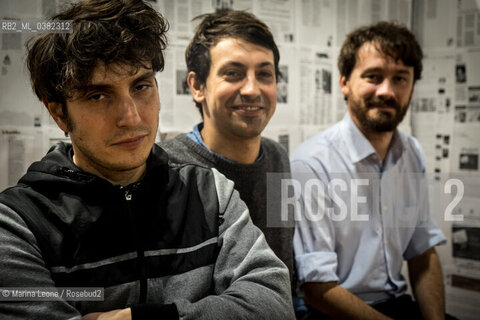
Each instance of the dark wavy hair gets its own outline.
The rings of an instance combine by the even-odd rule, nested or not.
[[[244,11],[224,10],[217,12],[198,16],[193,20],[203,19],[196,28],[194,36],[186,49],[185,56],[187,68],[188,72],[193,71],[196,75],[196,80],[205,85],[209,72],[211,63],[210,48],[214,46],[224,38],[237,38],[266,48],[273,51],[275,72],[277,81],[278,81],[279,70],[278,65],[280,58],[280,54],[271,32],[267,25],[252,14]],[[195,102],[195,103],[203,118],[202,104]]]
[[[167,42],[166,33],[168,29],[168,22],[153,8],[140,0],[85,0],[71,5],[67,10],[52,17],[51,20],[73,20],[73,33],[49,33],[40,35],[31,39],[27,43],[27,56],[26,63],[29,70],[33,89],[39,99],[51,102],[59,102],[65,107],[66,100],[71,98],[85,87],[91,79],[93,70],[99,62],[103,62],[107,66],[116,63],[131,65],[138,68],[147,67],[157,71],[163,70],[164,64],[163,51],[166,47]]]
[[[359,28],[348,34],[342,46],[338,59],[338,66],[340,74],[344,76],[348,80],[355,66],[357,57],[358,51],[365,43],[371,43],[378,44],[380,50],[385,54],[393,58],[395,61],[400,60],[406,65],[414,67],[414,80],[420,80],[423,67],[422,64],[423,53],[421,48],[414,35],[404,26],[397,23],[381,21],[373,25]]]

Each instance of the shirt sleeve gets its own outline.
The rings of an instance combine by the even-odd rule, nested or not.
[[[332,222],[329,217],[327,208],[332,208],[332,202],[328,195],[325,194],[326,188],[326,174],[313,169],[307,163],[297,160],[291,162],[292,176],[293,180],[296,185],[295,190],[297,200],[295,211],[295,216],[296,224],[294,238],[294,245],[295,259],[300,283],[309,282],[325,282],[338,281],[339,279],[336,273],[337,269],[337,255],[335,251],[335,231]],[[318,189],[312,193],[314,188]]]
[[[405,251],[404,250],[403,259],[408,260],[423,253],[428,249],[434,246],[441,245],[446,243],[446,239],[443,233],[437,225],[430,214],[428,192],[428,187],[425,175],[421,181],[421,190],[420,194],[421,198],[419,202],[419,214],[415,229]]]
[[[431,216],[429,204],[427,177],[425,171],[425,156],[423,150],[418,142],[415,138],[412,138],[412,149],[415,155],[417,155],[420,166],[421,175],[422,175],[420,182],[419,202],[419,217],[415,226],[415,230],[403,255],[404,260],[408,260],[423,253],[428,249],[434,246],[441,245],[446,243],[446,238]]]
[[[2,275],[0,279],[0,287],[4,290],[8,290],[7,288],[33,287],[38,288],[45,287],[54,288],[55,284],[51,278],[49,270],[45,266],[40,250],[37,245],[35,237],[17,213],[0,203],[0,270],[2,270]],[[24,319],[81,320],[81,315],[74,307],[64,300],[60,298],[52,298],[47,301],[27,301],[20,298],[10,300],[3,298],[0,304],[0,318],[5,318],[7,314],[9,320]]]
[[[245,204],[240,198],[238,192],[233,189],[233,183],[213,168],[212,170],[215,176],[220,207],[220,212],[224,212],[224,222],[220,225],[219,236],[219,252],[215,266],[213,278],[214,284],[214,293],[196,302],[190,302],[184,299],[174,301],[177,306],[180,319],[247,319],[251,318],[266,319],[295,319],[291,295],[289,273],[287,268],[269,247],[262,232],[251,222],[248,209]]]

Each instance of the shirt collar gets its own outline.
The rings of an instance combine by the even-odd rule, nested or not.
[[[347,111],[347,112],[342,121],[342,130],[347,149],[351,159],[352,163],[358,162],[364,159],[373,154],[377,154],[375,150],[368,140],[359,129],[355,124]]]
[[[369,141],[355,124],[351,118],[348,110],[342,121],[344,139],[346,143],[346,146],[351,158],[352,163],[356,163],[376,153],[375,150]],[[404,140],[400,132],[396,129],[393,135],[391,143],[387,155],[391,153],[392,159],[395,163],[400,158],[405,147]]]
[[[202,122],[193,127],[193,131],[186,135],[189,137],[189,138],[198,144],[202,145],[203,147],[220,158],[228,162],[237,164],[238,162],[225,157],[224,156],[213,151],[209,148],[208,147],[204,142],[200,132],[203,128],[204,123]],[[260,150],[259,155],[256,160],[255,162],[258,162],[262,160],[264,156],[263,148],[261,144],[260,146]]]
[[[392,160],[395,164],[402,155],[403,151],[406,150],[406,146],[405,148],[406,142],[405,138],[406,139],[405,135],[402,135],[400,131],[396,129],[392,137],[392,140],[389,148],[389,152],[392,156]]]

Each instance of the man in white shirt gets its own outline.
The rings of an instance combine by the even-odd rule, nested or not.
[[[445,243],[445,237],[430,217],[424,155],[417,139],[399,132],[397,128],[407,111],[416,80],[420,79],[422,68],[422,50],[411,32],[404,27],[393,23],[381,22],[374,25],[358,29],[347,35],[339,56],[340,86],[348,105],[348,112],[342,121],[302,144],[291,156],[292,174],[299,182],[317,181],[318,190],[324,188],[318,197],[313,196],[304,188],[299,200],[299,211],[302,215],[297,225],[294,241],[295,256],[300,280],[307,304],[313,307],[310,315],[312,319],[389,319],[444,318],[444,286],[439,260],[433,246]],[[406,281],[400,273],[404,259],[408,262],[410,280],[416,303],[406,293]]]

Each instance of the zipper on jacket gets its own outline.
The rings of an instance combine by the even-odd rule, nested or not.
[[[125,190],[124,195],[127,203],[128,215],[130,219],[130,222],[134,229],[134,236],[137,254],[137,271],[139,275],[140,286],[139,301],[140,304],[146,303],[146,300],[148,287],[146,272],[145,259],[144,252],[142,244],[143,237],[142,239],[143,234],[139,226],[140,222],[137,221],[134,217],[135,212],[132,212],[131,208],[132,194],[129,190]]]

